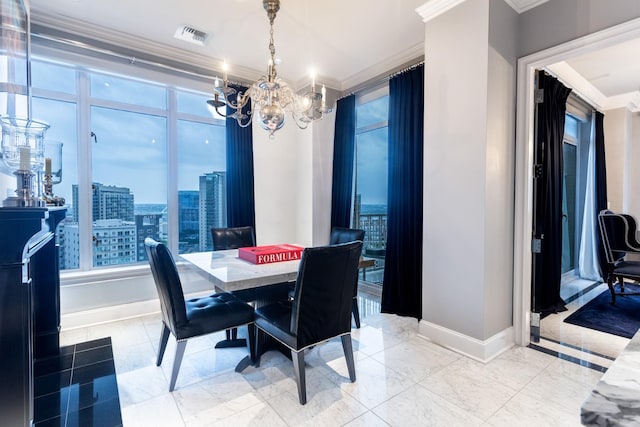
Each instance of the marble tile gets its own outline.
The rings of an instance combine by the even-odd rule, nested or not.
[[[355,419],[349,423],[345,424],[345,427],[387,427],[390,425],[384,421],[379,417],[372,412],[369,411]]]
[[[516,390],[497,381],[492,373],[488,370],[484,364],[470,359],[463,358],[456,361],[424,379],[419,383],[438,396],[473,414],[477,417],[486,420],[503,405],[516,394]]]
[[[365,354],[370,355],[377,353],[384,349],[392,347],[402,342],[402,339],[386,332],[386,335],[380,326],[366,325],[362,325],[360,329],[352,329],[352,336],[354,351],[356,350]]]
[[[155,366],[156,354],[150,342],[142,342],[144,343],[122,347],[121,346],[113,349],[113,354],[116,371],[119,374],[134,371],[148,367]]]
[[[261,403],[236,413],[229,417],[209,425],[216,427],[222,427],[233,426],[242,427],[246,426],[265,427],[287,427],[287,425],[274,409],[265,403]]]
[[[270,399],[284,393],[291,393],[297,395],[297,385],[292,362],[285,358],[288,363],[279,363],[273,366],[265,366],[261,365],[259,368],[249,367],[242,372],[242,375],[263,398]],[[307,365],[305,372],[308,390],[307,392],[309,398],[309,388],[315,383],[325,379],[325,374],[322,369],[314,368]]]
[[[590,393],[601,374],[591,369],[563,360],[555,360],[550,366],[544,370],[522,389],[522,394],[534,399],[544,399],[547,405],[577,417],[579,416],[581,404]]]
[[[168,393],[146,401],[132,405],[122,409],[123,426],[148,427],[182,427],[186,425],[183,420],[182,416],[171,394]]]
[[[407,390],[392,398],[373,409],[373,413],[392,426],[441,426],[445,427],[458,426],[481,426],[483,421],[475,416],[433,393],[417,383]]]
[[[327,376],[339,386],[342,390],[346,392],[368,408],[371,409],[415,384],[415,381],[408,377],[403,375],[371,358],[360,359],[356,364],[356,381],[352,383],[349,378],[345,360],[344,359],[334,361],[329,364],[333,370]]]
[[[342,425],[364,414],[367,410],[363,405],[343,391],[334,383],[327,378],[321,377],[311,381],[307,380],[307,401],[306,405],[300,405],[297,390],[284,392],[268,400],[268,403],[288,425],[315,426],[333,426]]]
[[[421,338],[416,337],[403,341],[397,345],[379,352],[370,356],[379,362],[412,379],[417,382],[445,367],[461,357],[461,356],[453,352]]]
[[[239,374],[235,372],[229,372],[187,387],[174,391],[173,395],[187,425],[192,426],[205,426],[232,417],[236,414],[261,403],[265,402],[248,382]]]
[[[486,425],[496,427],[526,426],[547,427],[576,427],[580,426],[579,417],[577,413],[571,413],[556,408],[548,404],[543,395],[538,399],[522,394],[518,394],[503,406],[492,416],[487,420]]]
[[[117,373],[117,380],[121,406],[124,408],[165,394],[169,394],[169,383],[162,370],[154,365],[122,373]]]

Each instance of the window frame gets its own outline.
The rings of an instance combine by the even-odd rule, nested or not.
[[[190,76],[188,72],[183,75],[174,71],[160,71],[138,66],[133,63],[124,64],[121,60],[100,58],[90,52],[85,55],[35,43],[32,52],[33,63],[46,62],[75,69],[76,89],[75,95],[48,89],[32,88],[32,96],[57,101],[75,102],[76,106],[77,164],[79,217],[78,222],[78,231],[80,238],[79,269],[60,271],[63,282],[77,283],[87,277],[103,280],[128,276],[137,271],[141,274],[148,274],[148,265],[139,263],[125,265],[93,267],[93,229],[91,201],[92,166],[92,144],[86,143],[91,133],[91,108],[95,106],[163,117],[166,121],[167,153],[167,232],[168,246],[172,252],[178,253],[178,139],[177,124],[179,120],[225,127],[225,120],[211,116],[202,116],[195,114],[178,112],[177,92],[188,92],[196,94],[209,94],[213,85],[213,78],[209,79],[201,76]],[[122,78],[160,86],[166,90],[166,109],[155,108],[92,97],[90,91],[90,73],[107,74]]]

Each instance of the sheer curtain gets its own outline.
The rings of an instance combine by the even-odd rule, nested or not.
[[[599,271],[598,260],[597,240],[599,236],[597,228],[596,189],[595,134],[595,117],[592,121],[587,160],[586,188],[581,235],[579,251],[579,257],[578,274],[581,278],[593,280],[600,280],[601,276]]]
[[[355,95],[350,95],[337,101],[334,142],[331,214],[331,227],[350,227],[354,167],[355,145],[356,115],[355,106]]]
[[[226,118],[226,157],[227,217],[227,226],[231,227],[244,226],[253,226],[255,231],[254,173],[252,127],[251,125],[244,128],[240,127],[235,118]],[[245,92],[247,88],[236,86],[237,91]],[[242,111],[246,114],[250,106],[246,106]]]
[[[420,319],[422,314],[422,268],[423,200],[424,90],[424,65],[419,65],[392,78],[389,83],[389,162],[387,239],[381,308],[382,312],[414,317]]]

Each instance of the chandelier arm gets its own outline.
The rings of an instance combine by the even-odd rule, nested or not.
[[[304,130],[305,129],[308,127],[309,122],[307,121],[302,121],[298,119],[292,110],[291,115],[293,119],[293,120],[299,128]]]

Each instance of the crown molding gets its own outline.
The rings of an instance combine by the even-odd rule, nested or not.
[[[506,3],[513,8],[516,12],[520,14],[528,10],[536,7],[540,5],[549,1],[550,0],[505,0]]]
[[[425,54],[424,42],[420,42],[398,54],[391,57],[345,79],[340,85],[342,91],[349,91],[365,82],[380,79],[382,76],[389,75],[391,70],[422,57],[423,58]]]
[[[194,68],[211,71],[206,77],[214,77],[222,74],[222,68],[223,60],[212,58],[204,54],[174,47],[107,28],[95,25],[88,28],[86,23],[72,18],[32,8],[31,24],[52,30],[66,34],[80,37],[90,41],[86,43],[74,43],[74,45],[90,49],[105,50],[103,46],[107,44],[106,50],[123,57],[131,54],[131,62],[144,57],[163,59],[168,63],[177,63],[184,64],[187,69]],[[262,75],[259,71],[233,64],[234,73],[230,78],[236,80],[254,81]],[[141,55],[132,55],[137,52]]]
[[[429,0],[423,5],[415,9],[416,11],[422,18],[425,23],[431,20],[453,8],[467,0]]]
[[[416,7],[416,12],[423,18],[423,22],[427,22],[436,17],[444,13],[467,0],[428,0],[425,4],[417,8]],[[507,4],[520,14],[541,4],[545,3],[550,0],[504,0]]]

